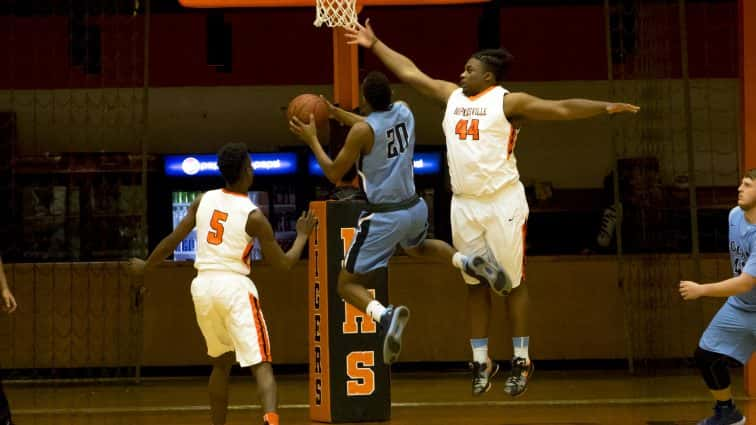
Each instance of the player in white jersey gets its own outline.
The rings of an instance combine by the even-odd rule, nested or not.
[[[228,402],[228,384],[231,367],[236,361],[243,367],[250,367],[257,383],[258,392],[263,408],[265,425],[279,425],[277,410],[277,389],[271,365],[270,346],[266,324],[261,310],[257,288],[247,276],[250,272],[250,254],[255,238],[260,243],[265,259],[279,269],[288,270],[299,260],[309,234],[317,223],[312,212],[303,213],[296,225],[297,237],[290,250],[284,253],[276,241],[271,225],[259,209],[248,199],[248,192],[253,180],[253,172],[246,145],[238,143],[223,146],[218,153],[218,166],[226,182],[225,188],[207,192],[192,203],[187,214],[172,233],[161,241],[146,261],[133,258],[131,266],[134,273],[142,273],[162,262],[191,231],[196,225],[198,242],[197,256],[194,264],[198,273],[191,286],[197,321],[205,339],[213,367],[208,386],[210,397],[212,424],[217,425],[225,424]]]
[[[514,397],[524,392],[533,369],[528,352],[529,339],[527,325],[528,295],[526,285],[521,285],[523,274],[525,226],[529,212],[523,186],[520,182],[514,152],[515,143],[520,127],[529,121],[544,120],[573,120],[605,114],[636,113],[640,108],[629,104],[576,99],[554,101],[541,99],[524,93],[510,93],[500,86],[513,57],[503,49],[484,50],[473,55],[466,63],[458,84],[431,78],[422,72],[410,59],[391,49],[377,38],[367,22],[348,32],[349,42],[371,50],[400,80],[412,86],[423,94],[446,105],[446,113],[443,121],[453,193],[451,219],[453,243],[458,250],[467,255],[488,255],[493,257],[509,276],[513,289],[507,299],[513,338],[514,354],[511,374],[505,385],[505,391]],[[499,368],[488,356],[488,330],[491,306],[490,291],[471,276],[463,276],[469,285],[468,305],[471,316],[471,345],[473,353],[473,368],[472,391],[475,396],[490,390],[490,381]],[[507,292],[492,287],[500,296]]]

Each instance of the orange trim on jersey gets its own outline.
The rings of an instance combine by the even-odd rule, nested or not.
[[[521,282],[525,281],[526,273],[526,246],[527,224],[527,219],[522,227],[522,249],[523,253],[521,278]]]
[[[514,151],[516,142],[516,132],[515,127],[510,124],[510,133],[508,138],[507,147],[507,160],[509,160],[511,156]]]
[[[248,198],[248,195],[240,193],[230,191],[225,188],[221,188],[222,192],[229,195],[242,197],[243,198]]]
[[[270,362],[271,360],[266,327],[262,318],[257,301],[253,294],[249,293],[250,304],[256,329],[258,346],[261,356],[262,362]]]
[[[468,96],[468,98],[469,100],[474,101],[478,99],[498,86],[490,86],[477,94],[472,96]]]
[[[271,352],[269,336],[266,322],[264,318],[264,315],[261,308],[258,300],[254,299],[255,304],[257,308],[258,317],[260,321],[260,325],[263,331],[264,342],[266,351],[266,355],[268,359],[268,361],[272,361],[272,357]]]

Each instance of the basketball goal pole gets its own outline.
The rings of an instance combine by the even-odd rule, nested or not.
[[[334,76],[334,84],[333,88],[334,102],[344,109],[351,111],[358,107],[360,98],[359,87],[359,77],[358,73],[359,67],[358,46],[346,43],[346,31],[341,28],[334,28],[332,32],[333,36],[333,54]]]

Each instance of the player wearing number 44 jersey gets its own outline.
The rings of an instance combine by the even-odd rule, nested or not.
[[[520,128],[528,122],[538,120],[571,120],[599,115],[639,111],[634,105],[577,99],[554,101],[540,99],[524,93],[510,93],[500,85],[513,58],[504,49],[486,50],[474,54],[467,62],[457,84],[432,78],[423,73],[410,59],[391,49],[377,38],[368,22],[347,32],[349,43],[357,44],[372,51],[398,78],[427,96],[446,105],[446,112],[443,122],[453,194],[451,209],[452,236],[454,245],[461,253],[491,258],[509,276],[513,289],[507,300],[511,319],[514,350],[511,376],[506,380],[505,391],[513,397],[523,393],[534,368],[528,354],[527,307],[528,303],[527,286],[521,284],[523,274],[525,226],[529,211],[523,187],[520,182],[514,152],[515,142]],[[499,368],[487,355],[487,339],[491,305],[490,292],[475,277],[465,274],[464,279],[469,284],[468,309],[471,315],[471,344],[473,352],[473,395],[480,395],[490,389],[490,380]],[[507,293],[493,288],[500,295]]]
[[[212,424],[217,425],[225,424],[228,401],[228,383],[231,366],[237,361],[242,367],[250,367],[255,378],[264,413],[264,424],[278,425],[277,404],[277,389],[271,366],[271,352],[266,324],[261,310],[257,288],[247,276],[250,272],[250,253],[255,239],[260,242],[264,258],[278,269],[288,270],[299,260],[309,234],[316,224],[316,219],[311,212],[303,213],[296,225],[297,237],[290,250],[285,254],[275,240],[271,225],[263,214],[248,198],[248,192],[253,180],[253,171],[246,146],[242,144],[229,144],[222,147],[218,154],[218,166],[226,182],[225,188],[207,192],[193,202],[187,214],[172,233],[161,241],[146,261],[133,259],[130,266],[135,273],[142,273],[163,261],[196,225],[198,245],[195,267],[198,273],[191,286],[197,321],[207,344],[207,351],[213,367],[208,386],[210,397]]]
[[[369,204],[358,220],[358,232],[347,252],[345,262],[338,279],[338,293],[347,302],[369,315],[378,324],[383,346],[383,363],[390,364],[396,360],[401,350],[401,336],[410,314],[406,306],[383,306],[365,287],[379,269],[386,267],[398,244],[410,255],[432,257],[447,262],[492,285],[505,289],[510,284],[503,273],[479,256],[465,256],[457,252],[446,242],[426,238],[428,212],[426,204],[415,192],[413,164],[415,141],[415,119],[407,104],[399,101],[392,102],[392,93],[387,77],[379,72],[371,72],[362,82],[362,93],[370,113],[365,117],[348,112],[329,104],[330,113],[333,118],[351,127],[343,147],[333,161],[326,155],[318,139],[314,117],[306,124],[293,117],[289,128],[310,147],[328,179],[335,184],[359,160],[358,169]]]

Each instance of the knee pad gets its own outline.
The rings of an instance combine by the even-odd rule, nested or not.
[[[730,386],[730,378],[728,368],[730,362],[730,358],[722,354],[711,352],[698,347],[695,353],[695,357],[696,363],[707,385],[710,390],[721,390]]]

